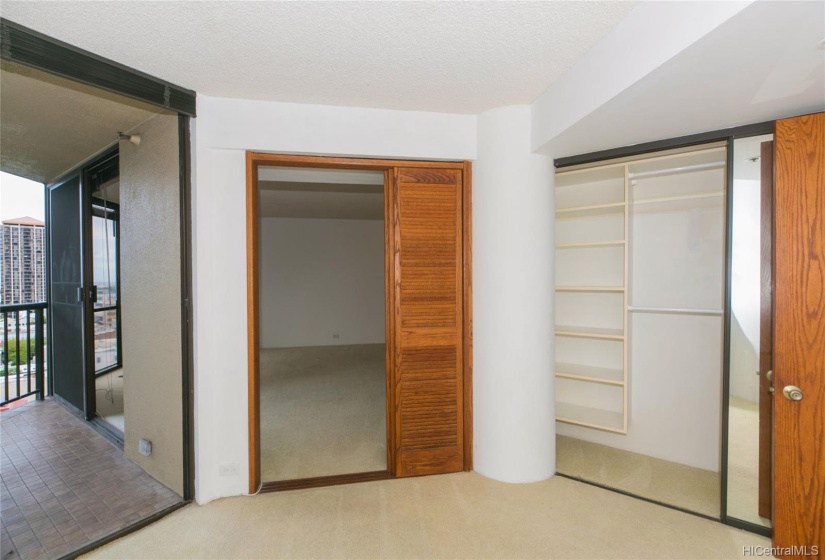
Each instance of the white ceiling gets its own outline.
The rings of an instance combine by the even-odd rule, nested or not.
[[[686,49],[560,134],[541,150],[559,157],[714,130],[825,110],[825,51],[820,46],[825,36],[825,1],[762,1],[753,3]]]
[[[50,181],[116,142],[116,131],[128,130],[156,115],[158,110],[148,105],[40,71],[3,61],[0,71],[0,170],[42,183]]]
[[[205,95],[291,102],[474,114],[494,107],[531,102],[578,60],[632,9],[636,2],[399,2],[266,2],[244,1],[193,2],[185,1],[68,1],[62,2],[3,0],[2,15],[7,19]]]
[[[326,219],[381,220],[384,214],[383,171],[359,171],[347,170],[264,167],[259,169],[260,216],[266,218],[303,218]]]

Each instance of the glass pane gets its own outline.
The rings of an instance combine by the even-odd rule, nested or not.
[[[770,276],[769,257],[762,245],[762,143],[772,141],[772,134],[734,140],[734,173],[732,204],[731,305],[728,421],[727,516],[770,528],[771,495],[770,484],[770,430],[762,429],[770,424],[771,397],[764,378],[770,367],[770,347],[763,347],[762,326],[769,327],[769,323],[763,323],[763,309],[770,310],[770,301],[762,301],[764,279]]]
[[[119,363],[119,353],[117,332],[118,324],[118,310],[107,310],[105,311],[96,311],[94,320],[95,366],[95,371],[100,371],[106,369]]]
[[[98,291],[95,307],[102,308],[117,305],[117,245],[115,236],[117,223],[113,220],[94,216],[93,221],[93,265],[94,282]]]

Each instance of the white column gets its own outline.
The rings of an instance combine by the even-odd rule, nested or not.
[[[498,108],[481,114],[478,119],[478,156],[473,169],[474,424],[474,469],[481,474],[501,481],[521,483],[547,479],[555,473],[555,440],[553,378],[554,339],[553,334],[553,170],[551,158],[530,153],[531,111],[527,105]]]

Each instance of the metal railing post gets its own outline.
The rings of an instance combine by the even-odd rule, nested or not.
[[[3,323],[3,337],[4,341],[3,352],[3,359],[4,387],[4,397],[3,402],[9,402],[9,381],[10,377],[9,362],[10,349],[9,349],[8,326],[8,321],[9,313],[3,311],[2,315]]]
[[[44,326],[43,315],[45,310],[41,308],[35,311],[35,325],[36,323],[35,345],[36,359],[35,357],[36,371],[36,383],[38,394],[38,400],[45,400],[46,389],[44,381],[45,377],[44,344],[43,328]]]
[[[0,393],[0,406],[33,396],[42,401],[47,393],[45,372],[46,366],[45,351],[46,337],[44,332],[46,301],[26,304],[0,305],[0,313],[3,323],[2,341],[3,345],[2,359],[3,375],[3,389]],[[14,371],[14,388],[11,387],[11,376]],[[21,373],[26,375],[25,383],[21,382]],[[10,366],[14,355],[14,367]],[[34,346],[32,346],[32,333],[34,337]],[[10,325],[13,316],[14,326]],[[25,357],[20,353],[25,350]],[[26,339],[21,341],[21,335]]]

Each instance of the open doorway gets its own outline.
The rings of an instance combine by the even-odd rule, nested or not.
[[[120,279],[120,181],[118,150],[107,154],[86,173],[90,191],[90,218],[87,223],[91,245],[92,289],[90,298],[94,357],[92,361],[95,383],[94,413],[122,436],[125,431],[124,402],[124,378],[122,350]]]
[[[380,171],[261,167],[258,172],[260,224],[260,325],[261,479],[270,482],[387,470],[385,270],[384,257],[384,173]]]
[[[188,141],[179,116],[164,108],[4,59],[0,68],[3,85],[0,170],[32,181],[45,198],[44,225],[17,219],[18,227],[43,228],[44,248],[33,243],[22,261],[27,270],[45,270],[44,290],[30,290],[32,297],[13,306],[1,305],[4,333],[17,333],[15,347],[25,349],[28,357],[14,356],[15,385],[25,385],[25,391],[4,392],[2,405],[14,401],[0,419],[3,461],[0,475],[13,500],[4,504],[2,549],[23,558],[73,556],[112,534],[135,528],[137,523],[168,513],[191,497],[185,410],[186,323],[182,311],[185,267],[183,179],[187,164],[182,149]],[[29,502],[42,504],[36,511],[26,506]]]
[[[249,446],[249,493],[468,470],[472,469],[472,389],[471,238],[470,219],[471,167],[469,162],[438,162],[293,156],[247,152],[247,243]],[[383,243],[375,236],[369,244],[361,240],[359,254],[374,246],[383,247],[383,259],[374,258],[383,265],[385,373],[386,457],[383,470],[362,471],[372,467],[369,461],[352,461],[351,473],[341,473],[340,459],[335,462],[335,474],[276,481],[267,481],[262,475],[264,408],[262,384],[262,357],[264,321],[261,302],[269,280],[263,272],[262,207],[265,203],[267,179],[284,184],[294,180],[288,176],[267,176],[259,171],[269,168],[300,170],[336,170],[342,179],[331,182],[336,186],[276,186],[283,207],[299,208],[296,192],[306,198],[315,190],[355,198],[359,194],[374,201],[362,207],[382,208],[383,223],[375,219],[374,230],[383,231]],[[377,336],[352,354],[365,353],[354,360],[360,372],[380,372]],[[368,281],[357,278],[351,285],[359,285],[365,299],[360,309],[380,309],[380,301],[381,287],[368,288],[381,277],[377,274]],[[344,342],[345,327],[320,329],[326,336],[324,351],[337,351],[329,341]],[[294,247],[295,232],[291,238],[281,234],[279,240],[305,259],[314,259],[312,254]],[[368,435],[370,454],[378,468],[378,439]],[[309,302],[299,306],[302,323],[313,316]],[[329,266],[312,270],[312,276],[330,276]],[[340,200],[326,205],[339,211],[351,205]],[[377,418],[381,401],[374,400],[374,412],[363,417]],[[365,171],[378,172],[383,179],[362,174],[358,180],[350,179]],[[328,179],[303,179],[303,183],[331,184]],[[353,251],[349,259],[337,259],[352,268]],[[376,374],[371,385],[380,397]],[[356,420],[344,418],[343,424],[358,424]],[[372,268],[361,262],[354,270]],[[336,292],[341,287],[335,284],[327,291]],[[304,426],[289,419],[300,430]],[[380,429],[363,431],[380,434]],[[344,325],[353,328],[354,319]],[[372,332],[381,324],[375,321]]]

